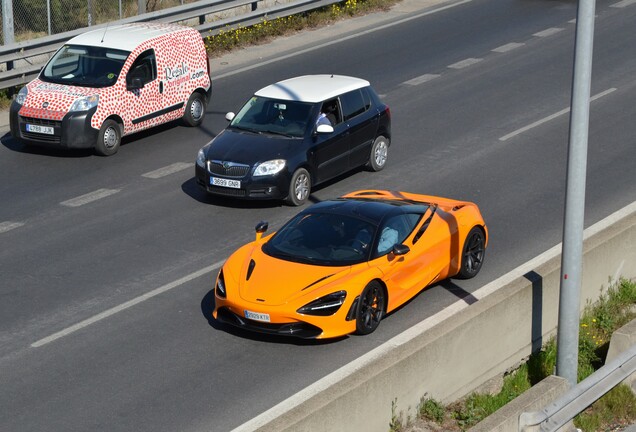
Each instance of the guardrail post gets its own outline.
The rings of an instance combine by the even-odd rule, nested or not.
[[[257,10],[257,4],[258,2],[256,1],[251,4],[251,8],[252,12]]]
[[[138,0],[138,15],[140,15],[146,13],[146,5],[145,0]]]
[[[6,45],[14,43],[14,22],[13,13],[12,0],[2,0],[2,14],[3,44]],[[7,67],[9,70],[9,62],[7,62]]]

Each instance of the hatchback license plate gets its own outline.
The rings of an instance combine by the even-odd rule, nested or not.
[[[239,189],[241,188],[241,181],[237,180],[232,180],[213,177],[211,177],[210,180],[210,184],[216,186],[232,188]]]
[[[36,125],[30,124],[26,124],[26,130],[29,132],[45,134],[52,135],[54,134],[54,127]]]
[[[270,322],[270,318],[269,314],[253,312],[252,311],[244,310],[244,313],[246,318],[258,321],[266,322]]]

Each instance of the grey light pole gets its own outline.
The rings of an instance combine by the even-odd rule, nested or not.
[[[12,0],[2,0],[2,14],[3,44],[6,45],[14,43],[14,30],[13,7]]]
[[[584,222],[585,191],[591,78],[594,26],[595,0],[579,0],[578,4],[575,45],[570,124],[565,205],[559,310],[556,373],[569,381],[571,387],[577,383],[580,306],[581,269]]]

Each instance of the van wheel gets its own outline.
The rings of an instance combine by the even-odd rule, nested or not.
[[[388,156],[388,149],[389,143],[388,139],[381,135],[375,139],[375,140],[371,149],[370,157],[367,165],[371,170],[376,172],[382,170],[386,163]]]
[[[108,119],[103,123],[98,135],[98,139],[95,147],[96,151],[99,155],[108,156],[115,154],[120,147],[122,134],[121,125],[112,119]]]
[[[206,107],[206,101],[204,96],[197,92],[194,92],[190,97],[187,103],[184,114],[183,119],[186,125],[193,127],[200,125],[205,115]]]
[[[294,173],[290,182],[289,189],[289,194],[286,201],[289,205],[296,206],[303,205],[307,200],[309,196],[311,188],[311,180],[309,172],[303,168],[299,168]]]

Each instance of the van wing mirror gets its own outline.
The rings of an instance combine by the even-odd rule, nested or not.
[[[133,90],[140,89],[144,87],[144,85],[141,79],[141,78],[136,77],[131,79],[129,83],[128,82],[127,90]]]

